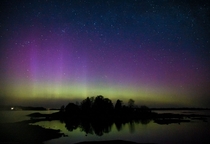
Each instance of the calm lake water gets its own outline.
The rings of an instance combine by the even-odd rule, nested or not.
[[[158,124],[151,120],[143,123],[129,123],[122,125],[120,129],[115,124],[111,125],[108,129],[104,130],[102,136],[97,136],[94,132],[91,134],[87,134],[83,131],[81,127],[78,127],[74,129],[68,130],[66,124],[61,122],[57,120],[51,121],[43,121],[32,124],[41,126],[45,128],[58,129],[63,133],[67,135],[67,137],[62,137],[57,139],[53,139],[45,142],[45,144],[69,143],[74,143],[84,141],[91,141],[112,140],[116,140],[116,139],[132,141],[142,143],[200,143],[204,142],[205,143],[210,142],[210,121],[209,117],[207,122],[200,120],[194,120],[188,123],[173,124],[163,125]],[[52,113],[57,111],[0,111],[1,118],[0,119],[0,123],[11,122],[16,122],[30,119],[26,115],[36,112],[45,113]],[[160,113],[175,113],[188,114],[186,113],[193,114],[203,114],[210,115],[210,111],[168,111],[164,110],[162,111],[154,111]]]

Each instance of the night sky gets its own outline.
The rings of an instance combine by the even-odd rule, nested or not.
[[[134,99],[136,104],[152,107],[210,107],[210,101],[210,2],[205,0],[98,0],[26,0],[1,0],[0,7],[0,105],[28,105],[39,106],[58,107],[71,101],[73,102],[80,101],[88,96],[93,96],[102,95],[110,99],[114,102],[118,99],[122,99],[125,105],[130,98]]]

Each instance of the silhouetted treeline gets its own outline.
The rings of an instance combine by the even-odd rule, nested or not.
[[[128,101],[127,105],[124,105],[122,100],[117,100],[115,104],[113,104],[111,100],[100,95],[99,96],[93,97],[88,97],[81,102],[80,104],[70,103],[66,106],[62,106],[59,113],[57,113],[57,115],[60,119],[61,121],[65,123],[66,128],[70,131],[72,131],[78,128],[78,127],[87,134],[91,134],[95,133],[95,134],[100,136],[111,131],[111,127],[114,123],[115,124],[118,131],[120,131],[121,130],[123,125],[127,123],[131,126],[131,130],[134,123],[140,123],[145,124],[149,123],[155,113],[152,113],[148,107],[144,106],[139,107],[135,105],[135,101],[131,99]]]
[[[122,117],[128,119],[126,118],[143,117],[148,116],[151,114],[151,110],[146,106],[143,106],[139,107],[135,105],[135,101],[131,99],[129,100],[127,105],[124,105],[122,100],[120,100],[118,99],[114,105],[111,100],[107,98],[105,98],[101,95],[94,97],[88,97],[81,102],[80,104],[70,103],[66,106],[62,106],[60,110],[60,114],[61,113],[63,117],[86,117],[104,117],[102,118],[108,117],[110,120],[110,117],[117,119]]]

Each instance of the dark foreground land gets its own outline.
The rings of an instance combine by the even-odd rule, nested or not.
[[[36,144],[38,143],[42,143],[45,141],[58,138],[62,136],[64,134],[60,133],[60,130],[56,130],[41,128],[43,127],[33,125],[29,125],[27,121],[26,123],[25,121],[23,122],[0,124],[0,143],[18,143],[16,144],[23,143],[32,143]]]
[[[113,140],[109,141],[95,141],[83,142],[75,143],[78,144],[93,144],[91,143],[96,144],[139,144],[139,143],[127,141],[119,140]]]

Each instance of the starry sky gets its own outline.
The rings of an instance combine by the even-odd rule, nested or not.
[[[93,96],[102,95],[109,98],[114,102],[118,99],[122,99],[125,105],[130,98],[134,99],[136,104],[152,107],[209,107],[210,103],[210,7],[208,0],[184,0],[180,1],[176,0],[29,0],[1,0],[0,7],[0,105],[38,105],[52,107],[58,107],[71,101],[75,102],[80,101],[88,96]]]

